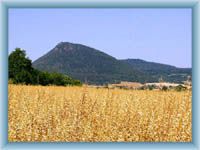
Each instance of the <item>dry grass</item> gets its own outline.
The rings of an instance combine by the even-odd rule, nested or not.
[[[49,86],[47,87],[37,86],[9,85],[9,136],[9,141],[66,141],[70,142],[87,141],[93,142],[94,141],[148,141],[166,141],[177,142],[175,141],[189,142],[192,140],[191,125],[191,91],[179,92],[171,91],[167,92],[159,91],[141,91],[133,90],[111,89],[100,89],[84,87],[63,87]]]

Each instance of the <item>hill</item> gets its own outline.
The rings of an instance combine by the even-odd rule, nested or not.
[[[86,81],[90,84],[98,84],[113,83],[117,83],[121,81],[137,81],[141,82],[145,80],[146,76],[141,72],[135,69],[129,64],[125,62],[117,60],[117,59],[100,51],[90,47],[79,44],[74,44],[67,42],[61,42],[54,48],[49,52],[35,61],[32,66],[40,70],[51,72],[57,72],[61,73],[66,74],[76,79],[86,82]]]
[[[144,83],[145,82],[156,82],[162,76],[169,81],[174,81],[179,82],[185,80],[187,76],[191,71],[191,69],[180,69],[172,66],[159,64],[157,63],[152,63],[141,60],[133,59],[122,60],[118,60],[111,56],[96,49],[83,45],[79,44],[75,44],[67,42],[62,42],[57,44],[53,49],[43,56],[33,62],[33,67],[40,70],[44,71],[53,72],[57,72],[68,75],[74,78],[90,84],[99,84],[114,83],[118,83],[121,81],[131,81]]]
[[[183,81],[187,80],[187,77],[192,75],[192,69],[190,68],[178,68],[174,66],[158,63],[145,61],[140,59],[125,59],[120,61],[130,64],[133,68],[136,68],[144,73],[149,75],[154,79],[158,79],[162,77],[163,80],[169,82],[181,83]]]

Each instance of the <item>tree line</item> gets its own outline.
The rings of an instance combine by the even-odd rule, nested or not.
[[[12,52],[10,53],[8,61],[9,65],[9,82],[13,83],[14,84],[24,84],[29,85],[27,84],[34,85],[45,85],[43,86],[50,85],[56,85],[60,86],[73,85],[82,85],[82,83],[78,80],[73,79],[69,77],[69,76],[54,72],[55,73],[43,72],[45,71],[40,71],[32,67],[32,62],[26,55],[26,51],[19,48],[17,48]]]

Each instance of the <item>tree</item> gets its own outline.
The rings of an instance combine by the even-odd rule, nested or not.
[[[62,86],[71,85],[81,85],[81,82],[79,80],[75,80],[71,78],[66,75],[65,75],[58,73],[51,73],[50,76],[50,80],[52,84],[60,86],[58,85]]]
[[[16,75],[14,81],[14,83],[20,83],[27,84],[31,84],[32,82],[32,75],[28,72],[24,70],[23,70],[17,74]]]
[[[25,51],[20,49],[21,48],[16,48],[9,56],[9,79],[12,79],[14,83],[20,83],[31,84],[32,82],[32,74],[33,70],[31,61],[26,55]]]
[[[46,72],[44,72],[38,71],[37,78],[37,84],[44,85],[44,86],[47,85],[53,84],[52,81],[51,76],[50,78],[50,73]]]

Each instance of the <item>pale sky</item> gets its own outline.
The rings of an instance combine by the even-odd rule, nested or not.
[[[17,47],[24,49],[31,60],[33,61],[46,53],[55,47],[57,43],[62,41],[83,44],[95,48],[113,56],[118,59],[135,58],[172,65],[179,67],[191,67],[192,41],[192,10],[189,8],[165,9],[167,8],[157,9],[150,9],[146,8],[142,9],[134,9],[136,8],[128,9],[88,9],[84,8],[76,9],[33,9],[11,8],[9,10],[9,53]]]

